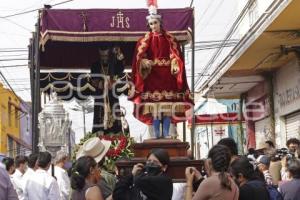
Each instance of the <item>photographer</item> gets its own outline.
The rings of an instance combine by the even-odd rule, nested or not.
[[[188,167],[185,172],[187,185],[186,186],[186,193],[185,200],[189,200],[193,199],[198,200],[215,200],[219,199],[226,200],[238,200],[239,196],[239,191],[238,187],[234,182],[227,171],[229,167],[230,161],[230,153],[229,149],[225,146],[221,145],[215,145],[209,152],[208,158],[205,164],[206,164],[205,168],[208,178],[202,181],[195,194],[192,199],[192,188],[194,180],[201,180],[201,176],[199,172],[194,168]]]
[[[293,199],[294,200],[300,200],[299,191],[300,193],[300,162],[299,160],[295,158],[292,158],[287,161],[287,170],[291,179],[291,180],[286,182],[279,186],[279,190],[281,193],[284,199],[285,200]]]
[[[294,138],[290,138],[287,142],[286,145],[288,149],[285,153],[282,148],[281,151],[283,155],[284,153],[284,155],[281,161],[282,166],[281,173],[281,179],[282,181],[286,181],[289,180],[287,169],[287,160],[288,160],[295,157],[297,152],[299,151],[299,149],[300,141],[298,139]]]
[[[294,154],[295,156],[295,154],[298,150],[300,145],[300,141],[296,138],[291,138],[287,141],[286,145],[290,153]]]
[[[137,200],[141,199],[158,200],[171,200],[173,191],[172,180],[166,175],[166,171],[168,167],[170,160],[169,155],[167,151],[163,149],[152,149],[148,155],[147,158],[146,164],[139,163],[135,165],[132,170],[132,174],[129,176],[119,180],[116,184],[116,186],[113,192],[113,200]]]
[[[269,171],[270,165],[271,160],[270,159],[268,156],[264,155],[260,155],[257,159],[256,162],[256,166],[257,164],[258,169],[264,176],[265,182],[269,185],[273,185],[273,180],[272,176]]]

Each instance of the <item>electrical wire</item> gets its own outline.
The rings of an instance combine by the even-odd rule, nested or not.
[[[189,8],[190,7],[192,7],[194,0],[191,0]]]
[[[28,62],[28,58],[13,58],[11,59],[0,59],[0,62],[6,61],[10,61],[23,60],[27,60]]]
[[[7,68],[20,67],[26,67],[27,66],[28,68],[28,64],[21,64],[17,65],[0,65],[0,69],[3,68]]]
[[[0,70],[0,77],[3,81],[14,94],[20,101],[21,102],[25,105],[29,106],[28,105],[27,102],[26,102],[17,95],[15,91],[7,80],[6,78]]]
[[[247,11],[250,6],[252,5],[253,1],[248,1],[239,15],[235,21],[226,35],[223,41],[225,41],[222,43],[224,43],[230,38],[237,28],[246,14]],[[213,55],[206,65],[203,70],[203,74],[207,74],[206,73],[208,69],[212,69],[209,67],[214,63],[216,59],[220,54],[223,48],[223,45],[221,45],[221,48],[219,48],[215,51]],[[203,76],[199,75],[198,79],[195,82],[195,87],[197,87],[199,83],[201,83]]]
[[[205,16],[206,12],[208,11],[212,4],[215,0],[210,0],[210,1],[207,7],[199,18],[199,20],[196,24],[195,27],[197,27],[200,23],[203,18],[201,17]]]
[[[43,8],[37,8],[39,9],[34,9],[27,11],[17,13],[9,15],[4,16],[0,16],[0,18],[8,18],[17,16],[26,14],[38,11],[39,10]],[[68,0],[66,1],[65,1],[51,5],[51,7],[52,7],[63,4],[73,1],[75,0]]]

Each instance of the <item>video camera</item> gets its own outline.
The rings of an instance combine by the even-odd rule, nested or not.
[[[289,151],[289,149],[285,148],[280,148],[282,149],[277,149],[276,152],[276,158],[283,159],[281,158],[286,157],[287,159],[287,160],[295,157],[295,154],[294,153]]]

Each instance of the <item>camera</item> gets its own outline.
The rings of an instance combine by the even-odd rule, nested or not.
[[[291,152],[286,148],[280,148],[282,149],[277,149],[276,152],[276,157],[280,159],[283,159],[281,158],[286,157],[288,159],[294,158],[295,156],[296,155],[292,152]]]

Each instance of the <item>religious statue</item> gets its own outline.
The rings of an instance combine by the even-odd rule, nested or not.
[[[124,66],[123,64],[124,56],[121,51],[120,47],[114,47],[112,48],[99,49],[99,60],[92,65],[91,70],[91,81],[96,90],[94,97],[94,116],[92,133],[97,132],[100,134],[108,134],[110,133],[117,134],[122,132],[122,125],[120,119],[120,110],[119,101],[117,96],[118,92],[112,90],[117,88],[113,86],[119,78],[123,75]]]
[[[163,29],[161,16],[157,12],[156,5],[150,5],[147,20],[150,31],[146,33],[144,37],[140,38],[137,43],[132,64],[132,80],[135,87],[131,89],[129,98],[135,105],[135,109],[134,114],[136,118],[150,126],[153,126],[156,138],[166,138],[170,137],[169,134],[170,122],[175,123],[181,121],[185,121],[185,112],[193,106],[193,102],[187,82],[184,63],[180,47],[175,38],[170,33]],[[162,133],[159,131],[162,124]]]

